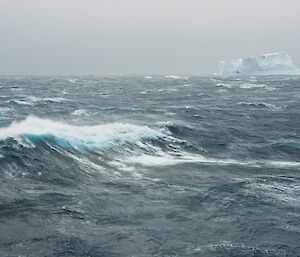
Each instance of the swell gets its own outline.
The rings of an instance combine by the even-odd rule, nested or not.
[[[141,126],[125,123],[113,123],[90,126],[77,126],[47,119],[43,119],[29,115],[25,120],[18,122],[13,122],[10,126],[0,129],[0,163],[7,166],[6,169],[12,172],[17,168],[8,163],[13,163],[21,170],[32,165],[33,159],[41,159],[44,166],[52,162],[69,162],[71,157],[72,161],[85,167],[85,172],[96,169],[108,168],[112,168],[116,170],[127,170],[139,166],[156,166],[181,165],[190,163],[210,165],[232,165],[255,167],[300,168],[300,162],[294,161],[287,159],[242,159],[229,154],[225,155],[213,156],[204,149],[191,143],[194,136],[200,137],[201,135],[197,129],[190,127],[186,127],[179,124],[168,124],[161,125],[156,129],[145,126]]]

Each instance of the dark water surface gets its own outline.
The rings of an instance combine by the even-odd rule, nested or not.
[[[0,77],[0,256],[251,256],[300,256],[300,76],[230,78],[208,77],[180,77],[174,76],[88,77]]]

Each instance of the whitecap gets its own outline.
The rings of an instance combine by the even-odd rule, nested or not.
[[[18,105],[24,105],[33,106],[33,103],[29,102],[28,102],[24,100],[13,99],[13,100],[8,101],[6,102],[13,103],[14,103]]]
[[[15,88],[10,88],[10,90],[15,91],[23,91],[25,89],[23,88],[13,87]]]
[[[76,78],[74,79],[68,79],[68,82],[74,84],[78,82],[80,80]]]
[[[181,77],[176,75],[166,75],[165,78],[172,79],[181,79]]]
[[[62,102],[68,100],[62,97],[42,97],[30,96],[25,99],[27,99],[31,101],[32,102],[40,102],[44,101],[55,102]]]
[[[259,107],[263,107],[268,108],[274,110],[282,109],[284,107],[274,105],[272,104],[261,102],[239,102],[238,104],[243,106],[244,104],[244,106]]]
[[[81,116],[88,115],[88,114],[87,110],[81,109],[77,109],[79,110],[76,110],[71,114],[77,116]]]
[[[86,149],[99,149],[112,147],[127,143],[135,143],[141,140],[154,139],[162,136],[162,134],[146,126],[139,126],[131,124],[117,123],[104,124],[92,126],[75,126],[56,121],[29,116],[24,120],[20,122],[14,122],[8,127],[4,128],[0,128],[0,139],[13,138],[28,138],[32,141],[41,139],[43,137],[53,138],[58,145],[66,147],[72,147],[79,150]]]
[[[180,80],[178,79],[188,81],[188,77],[184,77],[176,75],[166,75],[165,78],[169,79]]]
[[[154,91],[152,90],[149,89],[139,92],[141,94],[149,94],[147,93]]]
[[[246,84],[241,84],[240,83],[239,88],[243,89],[247,89],[260,88],[268,88],[268,86],[264,84],[254,84],[248,83]]]

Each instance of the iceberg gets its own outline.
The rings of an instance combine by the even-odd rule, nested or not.
[[[295,66],[290,55],[286,53],[271,53],[269,54],[265,54],[260,56],[252,57],[246,57],[233,60],[225,60],[218,63],[216,75],[225,76],[231,76],[254,75],[300,75],[300,71]]]

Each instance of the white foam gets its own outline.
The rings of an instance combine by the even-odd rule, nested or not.
[[[182,77],[175,75],[166,75],[165,78],[174,79],[179,79]]]
[[[171,92],[177,92],[179,90],[175,88],[168,88],[170,89],[166,89],[166,91]]]
[[[255,84],[251,83],[235,84],[229,84],[220,83],[216,84],[217,87],[232,88],[250,89],[263,89],[269,91],[275,90],[275,88],[273,87],[271,87],[265,84]]]
[[[245,105],[257,107],[261,107],[260,106],[275,110],[278,110],[283,108],[284,107],[274,105],[272,104],[261,102],[252,102],[254,103],[248,102],[240,102],[237,104],[241,105]]]
[[[146,94],[150,91],[148,90],[144,90],[146,91],[141,91],[140,94]]]
[[[6,101],[9,102],[13,102],[19,105],[24,105],[33,106],[33,103],[22,100],[21,100],[13,99],[15,100]]]
[[[260,160],[244,161],[232,159],[222,159],[210,158],[200,155],[191,155],[187,153],[181,152],[176,154],[172,153],[164,153],[160,151],[156,151],[155,155],[142,154],[129,157],[124,161],[130,164],[136,164],[144,166],[163,166],[174,165],[184,163],[204,163],[208,164],[229,165],[234,165],[254,167],[261,167],[265,166],[272,167],[287,168],[300,167],[300,162],[279,161],[267,160]]]
[[[0,107],[0,113],[4,113],[10,111],[10,109],[5,107]]]
[[[40,97],[30,96],[26,98],[32,102],[50,101],[51,102],[62,102],[68,100],[62,97]]]
[[[176,75],[166,75],[165,78],[170,79],[175,79],[173,80],[179,79],[188,80],[188,77],[183,77]]]
[[[267,164],[271,166],[282,167],[280,168],[285,167],[300,167],[300,162],[296,162],[282,161],[266,161],[266,165]]]
[[[136,164],[140,164],[144,166],[161,166],[174,165],[185,161],[179,159],[177,160],[169,156],[156,156],[143,154],[143,155],[134,156],[130,157],[126,160],[127,163]]]
[[[243,89],[247,89],[258,88],[267,88],[268,86],[264,84],[254,84],[249,83],[245,84],[240,84],[239,87]]]
[[[23,88],[10,88],[11,91],[23,91],[25,89]]]
[[[35,103],[38,102],[48,101],[51,102],[61,102],[66,101],[68,100],[62,97],[43,97],[29,96],[24,99],[14,99],[6,101],[8,103],[14,102],[15,103],[19,105],[23,105],[34,106]]]
[[[145,154],[133,156],[130,157],[124,161],[130,164],[139,164],[145,166],[159,166],[174,165],[182,163],[211,163],[223,165],[235,164],[236,165],[250,165],[254,166],[256,164],[252,162],[242,162],[237,160],[227,159],[220,159],[208,158],[204,156],[200,155],[190,155],[186,153],[181,153],[176,155],[172,153],[166,153],[158,152],[157,155],[149,155]]]
[[[68,83],[69,82],[73,84],[77,83],[79,81],[76,77],[75,79],[68,79]]]
[[[156,138],[163,135],[162,134],[148,127],[129,124],[117,123],[105,124],[93,126],[75,126],[47,119],[43,119],[32,116],[30,116],[20,122],[14,122],[8,127],[4,128],[0,128],[0,139],[15,138],[20,138],[24,137],[31,138],[42,136],[49,136],[54,138],[58,144],[63,145],[71,146],[78,149],[83,148],[97,149],[101,148],[110,147],[128,142],[131,143],[135,143],[141,140]]]
[[[248,184],[245,190],[247,195],[251,194],[256,196],[265,201],[270,202],[270,201],[275,202],[280,202],[280,204],[285,204],[291,206],[299,206],[300,201],[298,196],[297,198],[297,192],[299,192],[299,186],[296,180],[288,178],[284,178],[280,176],[273,176],[271,175],[267,177],[255,177],[248,180]],[[280,179],[280,181],[277,180]]]
[[[76,110],[71,114],[77,116],[81,116],[88,115],[88,114],[87,110],[81,109],[77,109],[79,110]]]
[[[243,242],[233,241],[228,241],[224,240],[219,242],[206,244],[207,245],[202,245],[195,248],[190,251],[192,256],[198,253],[197,257],[198,256],[205,256],[205,254],[201,254],[199,253],[208,252],[218,252],[223,249],[227,249],[225,250],[229,251],[232,249],[242,249],[243,251],[247,251],[248,255],[246,256],[253,256],[254,254],[260,256],[261,254],[265,256],[286,256],[286,251],[284,250],[279,250],[277,249],[275,253],[275,251],[263,248],[259,248],[253,245],[250,245]],[[226,254],[228,255],[223,255],[226,256],[230,256],[230,254]]]
[[[104,170],[104,168],[91,161],[86,158],[80,157],[73,154],[67,151],[64,151],[64,154],[70,157],[75,160],[76,160],[86,173],[91,173],[91,168],[96,171],[100,171],[103,172]]]

